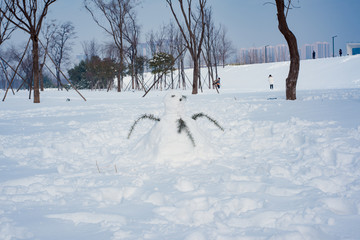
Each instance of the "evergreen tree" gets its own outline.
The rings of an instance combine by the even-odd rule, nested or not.
[[[43,80],[44,88],[54,88],[55,86],[56,85],[52,82],[50,77],[48,76],[50,75],[44,74],[43,75]]]
[[[76,66],[68,71],[69,76],[72,83],[79,89],[106,89],[110,84],[111,86],[115,77],[118,72],[118,68],[116,64],[113,60],[109,58],[101,59],[97,56],[93,56],[90,60],[86,61],[82,61]]]
[[[165,74],[165,75],[170,72],[173,68],[175,62],[174,61],[174,57],[170,54],[169,54],[162,52],[158,52],[160,53],[156,53],[150,61],[149,59],[149,66],[152,70],[152,73],[155,74]]]
[[[86,73],[87,69],[86,62],[83,60],[76,66],[68,71],[69,76],[72,83],[79,89],[83,89],[90,88],[90,84],[88,82],[86,78]]]
[[[143,75],[145,71],[145,67],[147,63],[147,58],[142,56],[137,56],[135,62],[134,60],[135,67],[133,67],[131,63],[128,65],[126,74],[132,76],[134,70],[134,75],[138,75],[139,77],[143,77]]]

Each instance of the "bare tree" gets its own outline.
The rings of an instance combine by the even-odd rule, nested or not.
[[[125,38],[124,33],[127,19],[130,12],[134,7],[137,1],[131,0],[84,0],[85,8],[89,11],[97,25],[103,29],[113,38],[114,42],[118,49],[119,53],[119,61],[118,82],[118,92],[120,92],[123,84],[122,78],[124,74],[125,67],[125,46],[124,42]],[[101,12],[102,16],[106,18],[107,24],[101,22],[97,16],[96,17],[95,8]]]
[[[185,23],[185,27],[181,22],[176,13],[173,5],[172,0],[166,0],[170,8],[178,26],[185,42],[185,44],[191,56],[194,65],[193,72],[193,81],[192,94],[198,94],[198,83],[200,68],[199,64],[199,60],[201,56],[203,40],[204,40],[205,24],[205,9],[207,0],[198,0],[198,5],[197,7],[198,13],[195,12],[194,7],[191,0],[186,0],[185,6],[183,0],[177,0],[180,9],[181,15]]]
[[[152,31],[149,33],[147,37],[147,41],[150,47],[151,55],[153,57],[157,55],[159,53],[163,53],[168,52],[167,46],[166,42],[168,41],[167,37],[168,33],[167,27],[166,26],[162,26],[156,32]],[[163,83],[163,78],[165,74],[161,74],[159,71],[157,74],[154,74],[154,84],[156,81],[156,83],[155,87],[158,88],[162,89]],[[159,79],[157,78],[160,77]]]
[[[171,55],[171,56],[175,56],[178,54],[176,54],[179,42],[178,42],[177,38],[178,32],[173,22],[171,21],[167,27],[168,44],[168,48],[167,53]],[[170,85],[171,89],[174,89],[174,68],[172,68],[170,69],[171,79],[171,83]],[[182,47],[181,45],[180,47]]]
[[[10,39],[11,33],[17,28],[13,25],[12,25],[10,20],[8,19],[13,19],[13,15],[9,10],[8,6],[2,1],[0,3],[0,10],[1,8],[0,15],[0,45],[5,41],[9,39]]]
[[[31,50],[27,49],[24,45],[20,47],[12,45],[7,50],[5,54],[7,57],[8,55],[7,61],[9,65],[10,63],[9,67],[12,65],[17,65],[18,68],[11,67],[11,68],[16,74],[14,72],[13,82],[12,84],[19,89],[23,87],[25,83],[26,84],[29,90],[32,90],[31,89],[30,87],[33,80],[33,60]],[[21,52],[20,48],[26,49],[26,51],[22,52]],[[22,79],[16,78],[16,76],[23,76]],[[29,95],[30,100],[31,95]],[[29,94],[32,92],[30,91],[29,92]]]
[[[11,22],[16,26],[29,34],[31,38],[32,42],[33,70],[34,80],[34,103],[40,103],[39,78],[40,73],[39,68],[39,36],[43,21],[47,13],[49,6],[57,0],[44,0],[39,5],[37,0],[29,0],[25,1],[17,0],[4,0],[5,4],[9,11],[14,17],[14,19],[6,17]],[[1,10],[2,14],[5,14],[2,9]]]
[[[137,24],[135,15],[133,13],[129,13],[128,16],[128,21],[125,27],[124,37],[130,45],[130,46],[127,51],[130,60],[129,67],[129,71],[131,75],[132,79],[132,89],[136,89],[134,88],[140,89],[138,76],[137,69],[138,52],[139,36],[140,28]]]
[[[213,48],[219,44],[215,43],[218,42],[218,33],[219,31],[215,29],[215,26],[213,21],[212,10],[211,8],[207,8],[205,14],[205,23],[206,23],[205,27],[204,48],[203,53],[204,51],[204,57],[208,70],[208,74],[209,88],[211,88],[211,86],[215,87],[213,84],[214,80],[217,78],[217,74],[214,77],[214,69],[213,67],[217,68],[216,64],[216,50]],[[216,73],[217,73],[217,69],[216,71],[215,69]]]
[[[13,88],[19,87],[22,81],[17,78],[18,75],[15,73],[15,69],[17,68],[19,75],[19,72],[20,64],[18,64],[19,60],[17,57],[18,52],[16,47],[14,45],[10,45],[5,51],[0,51],[0,65],[2,70],[1,73],[1,77],[0,81],[1,85],[4,90],[11,88],[11,89],[14,95],[15,93]],[[13,75],[11,76],[12,71],[13,73],[14,71]],[[12,67],[15,65],[18,67]],[[5,95],[4,98],[5,100]]]
[[[95,39],[94,39],[90,41],[86,41],[82,42],[82,46],[85,57],[86,60],[88,61],[92,59],[93,57],[98,56],[100,55],[101,49],[102,47],[97,43]]]
[[[300,60],[297,43],[297,40],[295,36],[288,27],[286,18],[288,11],[291,6],[291,0],[287,0],[287,5],[285,6],[284,0],[276,0],[277,14],[278,21],[279,23],[278,27],[280,31],[283,35],[287,42],[289,48],[290,54],[290,67],[287,79],[286,80],[286,100],[296,100],[296,86],[299,73],[300,64]]]
[[[151,30],[147,37],[147,41],[150,47],[151,54],[152,56],[160,52],[166,52],[166,46],[168,31],[166,26],[161,26],[156,32],[152,31]]]
[[[185,77],[186,79],[185,72],[185,66],[184,62],[185,56],[184,47],[184,41],[180,31],[177,31],[175,37],[176,54],[178,57],[177,61],[178,63],[178,72],[179,70],[178,79],[178,85],[180,89],[182,84],[182,89],[186,90],[186,82]]]
[[[29,99],[31,99],[31,85],[34,80],[33,65],[33,58],[32,54],[30,50],[28,50],[23,60],[24,61],[21,61],[20,69],[20,73],[22,73],[23,77],[24,75],[26,80],[27,78],[27,84],[30,91],[29,92]],[[18,54],[17,58],[20,59],[21,55]],[[20,87],[24,86],[24,81]]]
[[[49,23],[44,25],[41,32],[42,32],[42,38],[44,38],[44,48],[40,51],[39,55],[43,57],[40,58],[42,58],[41,60],[39,59],[40,64],[39,65],[39,69],[40,73],[42,73],[44,67],[46,63],[47,51],[48,53],[49,46],[53,39],[54,34],[57,29],[57,27],[55,23],[55,20],[53,20]],[[43,91],[44,91],[44,86],[43,75],[44,74],[40,74],[40,90]]]
[[[213,64],[215,71],[215,75],[217,79],[218,77],[218,68],[220,56],[219,55],[220,41],[219,39],[220,33],[221,28],[215,28],[215,26],[212,27],[214,27],[211,39],[210,40],[210,51],[212,51]]]
[[[71,42],[70,41],[75,38],[75,28],[71,22],[66,22],[55,28],[57,29],[54,34],[53,36],[53,40],[50,46],[50,50],[52,57],[55,62],[56,66],[57,64],[56,71],[57,86],[59,90],[60,88],[61,84],[60,73],[61,65],[70,59],[70,55],[72,48]]]
[[[231,41],[227,38],[227,31],[225,27],[221,25],[220,30],[221,28],[220,33],[218,38],[219,40],[219,46],[218,51],[220,59],[222,63],[223,67],[225,67],[226,62],[232,53],[234,53],[234,49],[233,49]]]
[[[106,42],[103,48],[104,57],[107,58],[113,59],[117,59],[118,57],[118,50],[116,46],[113,42],[108,42],[107,44]]]
[[[16,29],[15,27],[11,25],[11,23],[8,19],[8,18],[12,19],[13,15],[8,11],[8,7],[5,5],[3,1],[1,1],[0,4],[0,10],[1,8],[0,15],[0,47],[6,40],[10,39],[11,33]],[[6,65],[2,62],[1,61],[0,66],[1,66],[4,79],[4,90],[6,87],[7,83],[10,84],[10,88],[11,87],[11,83],[8,77],[7,69]]]

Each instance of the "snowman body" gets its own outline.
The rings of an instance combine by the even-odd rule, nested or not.
[[[211,159],[217,155],[208,139],[209,139],[204,132],[200,129],[195,120],[185,115],[185,97],[178,93],[170,93],[165,96],[164,101],[165,109],[164,114],[160,119],[144,137],[137,143],[135,151],[138,153],[138,157],[159,163],[163,163],[172,165],[195,164]],[[179,132],[179,121],[180,119],[184,121],[195,142],[191,141],[187,133],[184,131]]]

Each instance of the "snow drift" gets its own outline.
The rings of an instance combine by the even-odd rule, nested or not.
[[[202,111],[213,117],[225,128],[225,132],[220,131],[211,123],[203,119],[196,121],[197,127],[205,133],[217,156],[210,161],[200,161],[196,164],[183,162],[179,165],[163,164],[143,158],[137,158],[133,148],[154,126],[154,122],[146,121],[139,123],[131,139],[127,139],[129,128],[140,114],[150,113],[161,117],[165,115],[163,100],[167,92],[153,91],[144,99],[139,92],[115,93],[84,91],[86,103],[74,91],[66,92],[47,90],[41,94],[42,104],[33,104],[27,97],[28,92],[20,92],[0,104],[0,239],[248,239],[358,239],[360,219],[360,91],[360,56],[302,61],[297,101],[285,101],[282,88],[288,69],[286,63],[277,63],[229,67],[220,70],[222,85],[219,95],[212,89],[193,97],[189,91],[182,91],[181,95],[187,95],[186,117]],[[275,91],[268,91],[267,74],[275,76]],[[159,126],[166,136],[175,126]],[[173,148],[172,144],[166,141],[165,146]],[[150,149],[149,156],[158,156]],[[278,98],[268,101],[269,96]]]

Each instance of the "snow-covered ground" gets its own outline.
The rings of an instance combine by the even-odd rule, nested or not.
[[[15,95],[9,94],[5,102],[0,103],[0,239],[164,239],[186,239],[190,240],[219,239],[360,239],[360,56],[329,59],[302,61],[296,101],[285,101],[284,80],[288,71],[288,63],[274,63],[220,68],[222,84],[219,95],[213,90],[207,90],[195,96],[190,94],[190,89],[179,93],[187,96],[183,118],[193,132],[196,127],[211,145],[210,150],[204,150],[198,134],[194,134],[195,148],[188,138],[178,138],[183,141],[189,140],[190,146],[179,144],[187,151],[194,147],[194,156],[184,155],[174,142],[170,140],[157,144],[157,139],[174,135],[174,124],[166,124],[167,118],[163,101],[166,91],[154,91],[144,98],[140,92],[115,93],[82,91],[86,102],[74,92],[47,90],[41,94],[41,104],[33,104],[27,97],[28,92],[20,92]],[[145,119],[137,124],[131,138],[127,139],[130,127],[138,117],[145,113],[161,118],[160,123]],[[189,116],[200,112],[206,113],[217,121],[226,131],[221,131],[211,122],[203,118],[197,120],[194,126]],[[271,93],[266,79],[270,73],[275,77],[275,90]],[[177,150],[177,155],[169,155],[158,162],[161,152],[170,153]],[[148,149],[138,148],[141,143]],[[5,91],[0,91],[1,99]]]

